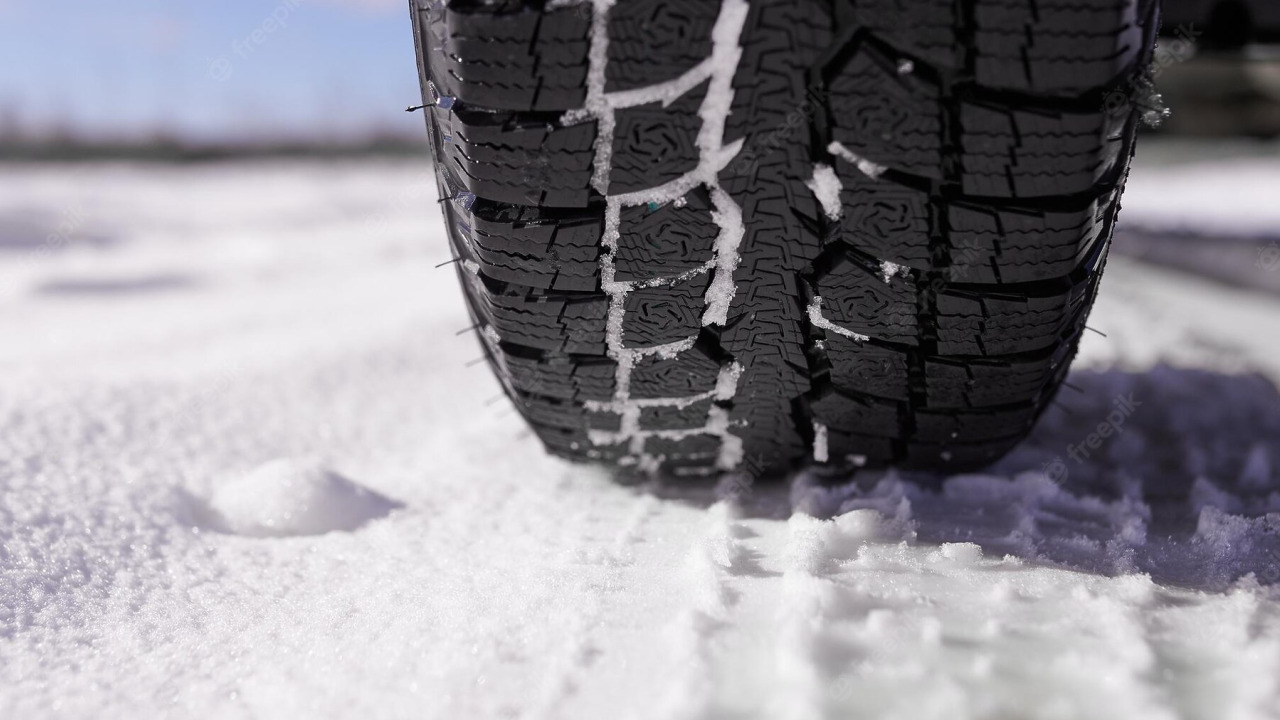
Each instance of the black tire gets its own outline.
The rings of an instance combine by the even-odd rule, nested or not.
[[[785,471],[811,459],[956,471],[983,466],[1001,456],[1025,436],[1065,376],[1097,289],[1133,147],[1142,88],[1156,28],[1156,5],[1148,0],[722,0],[620,0],[597,19],[592,5],[523,0],[415,0],[413,14],[428,121],[449,233],[471,310],[488,355],[512,399],[551,453],[677,476],[743,470],[757,474]]]

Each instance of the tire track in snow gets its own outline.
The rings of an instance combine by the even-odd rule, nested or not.
[[[665,629],[664,635],[670,651],[668,692],[651,712],[645,710],[639,716],[669,719],[690,719],[716,716],[718,710],[715,690],[717,658],[721,651],[720,642],[726,635],[736,632],[736,607],[742,592],[736,587],[739,580],[760,571],[752,552],[741,540],[750,533],[739,520],[740,508],[735,498],[727,498],[714,503],[705,513],[705,525],[685,557],[682,575],[687,593],[683,600],[683,606]]]
[[[640,717],[669,718],[756,717],[778,720],[827,717],[832,674],[828,654],[841,652],[832,631],[839,620],[845,589],[829,577],[846,557],[856,553],[861,540],[880,530],[884,524],[872,510],[848,515],[839,522],[825,521],[798,512],[787,522],[739,519],[737,503],[722,500],[707,511],[705,528],[688,553],[684,569],[690,593],[666,632],[671,658],[671,691],[652,713],[642,713]]]
[[[689,686],[700,688],[698,717],[725,716],[781,720],[841,717],[900,717],[913,719],[1004,716],[1013,708],[1048,708],[1065,717],[1207,718],[1273,716],[1280,666],[1280,615],[1248,581],[1227,596],[1161,587],[1140,573],[1109,577],[1031,564],[1017,557],[986,558],[978,545],[965,542],[917,543],[911,485],[890,477],[869,491],[796,484],[793,500],[799,510],[785,524],[764,520],[739,523],[757,533],[743,550],[767,550],[751,576],[730,578],[733,614],[700,636],[706,642],[697,672],[684,677]],[[844,511],[832,521],[810,516],[806,510],[822,515]],[[923,513],[933,512],[927,498],[918,498]],[[1197,635],[1196,626],[1216,629]]]
[[[1104,717],[1167,717],[1160,697],[1145,681],[1155,663],[1143,634],[1139,588],[1150,585],[1149,578],[1104,578],[1024,565],[1018,558],[984,559],[981,547],[971,543],[917,544],[913,489],[891,474],[870,490],[852,491],[797,482],[792,495],[797,507],[822,513],[845,512],[829,522],[798,514],[790,520],[789,593],[786,644],[779,647],[779,671],[791,693],[776,699],[778,708],[794,708],[789,717],[903,717],[912,719],[998,716],[1012,708],[1061,706],[1067,717],[1080,714],[1079,697],[1095,697]],[[1078,636],[1077,642],[1037,649],[1035,639],[1046,632]],[[1095,602],[1092,610],[1075,611],[1087,599]]]
[[[767,702],[765,715],[783,720],[814,720],[834,716],[833,707],[845,690],[839,681],[841,668],[853,655],[842,626],[854,604],[854,593],[837,579],[845,562],[856,557],[867,541],[884,536],[899,524],[885,523],[875,510],[857,510],[833,520],[822,520],[807,513],[800,502],[800,509],[788,519],[785,563],[775,621],[777,629],[773,659],[776,681]]]
[[[824,688],[828,680],[818,657],[829,638],[832,611],[837,592],[833,583],[825,576],[832,559],[830,528],[821,521],[802,513],[795,513],[787,522],[788,538],[786,568],[783,576],[781,597],[777,611],[778,641],[774,660],[777,680],[770,703],[770,714],[782,720],[809,720],[825,717]]]
[[[652,495],[642,494],[636,498],[634,508],[609,546],[599,549],[590,536],[583,535],[566,560],[571,563],[598,567],[601,572],[597,575],[588,572],[581,580],[585,587],[582,594],[590,600],[565,630],[565,640],[561,653],[548,662],[549,671],[542,683],[540,693],[532,702],[529,717],[554,719],[563,716],[563,706],[589,678],[593,665],[602,645],[599,634],[610,615],[605,606],[610,590],[627,587],[624,576],[629,568],[635,564],[635,547],[644,537],[646,526],[660,510],[658,501]]]

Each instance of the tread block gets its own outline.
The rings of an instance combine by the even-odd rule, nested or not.
[[[945,355],[1003,355],[1037,351],[1053,346],[1065,337],[1085,304],[1084,287],[1077,286],[1068,292],[1052,295],[1007,294],[1001,295],[984,295],[968,291],[948,290],[937,296],[937,312],[938,350]]]
[[[974,17],[975,75],[979,83],[991,87],[1040,93],[1077,94],[1108,83],[1139,57],[1143,50],[1145,33],[1136,3],[1129,0],[1038,0],[1034,5],[1021,0],[981,0],[976,4]]]
[[[499,110],[530,111],[561,111],[581,107],[585,100],[591,14],[573,6],[545,11],[523,3],[484,6],[457,1],[438,6],[431,0],[417,0],[419,31],[425,46],[430,79],[442,95],[451,96],[465,104]]]
[[[1039,0],[1033,4],[1022,0],[973,0],[972,43],[975,80],[984,87],[1071,98],[1112,81],[1138,59],[1144,51],[1146,18],[1131,0]],[[956,33],[961,24],[954,0],[843,0],[856,22],[881,40],[906,55],[945,69],[958,70],[964,65],[964,55]]]
[[[832,332],[825,341],[826,352],[831,364],[831,381],[838,390],[902,401],[909,399],[908,358],[904,352],[850,339]]]
[[[892,62],[868,51],[864,44],[837,69],[829,81],[831,117],[833,121],[832,136],[856,155],[914,175],[938,180],[942,179],[940,100],[936,86],[909,74],[900,76]]]
[[[640,411],[639,425],[642,430],[681,430],[701,428],[706,426],[708,418],[708,413],[712,406],[712,401],[708,399],[692,403],[683,407],[672,406],[644,407]]]
[[[580,403],[537,395],[518,394],[514,399],[519,410],[531,424],[568,429],[614,431],[621,429],[621,416],[612,412],[587,410]]]
[[[474,305],[487,323],[493,326],[503,340],[539,350],[596,355],[606,355],[605,339],[608,305],[608,298],[596,295],[551,295],[520,286],[493,282],[481,277],[480,283],[472,283],[482,288]]]
[[[885,281],[880,267],[871,268],[862,260],[849,253],[842,253],[828,270],[817,278],[818,294],[823,298],[823,312],[826,319],[845,329],[883,341],[914,345],[918,343],[918,327],[916,315],[916,282],[910,277],[894,276]]]
[[[721,444],[721,439],[717,436],[709,434],[694,434],[680,438],[650,437],[645,439],[644,449],[646,453],[672,460],[681,458],[688,459],[709,459],[713,461],[718,454]]]
[[[431,113],[436,129],[437,153],[453,179],[476,196],[496,202],[536,206],[584,208],[592,197],[591,182],[594,165],[594,142],[597,132],[594,120],[564,127],[555,116],[506,113],[491,113],[432,107]]]
[[[600,288],[599,266],[600,240],[603,230],[603,216],[597,212],[582,212],[568,216],[547,213],[536,208],[488,203],[478,203],[470,216],[461,216],[451,202],[448,206],[452,233],[466,243],[485,277],[544,290],[594,291]]]
[[[751,3],[740,42],[743,54],[733,81],[734,97],[733,110],[727,120],[724,140],[726,144],[751,135],[758,136],[748,140],[744,151],[758,154],[769,137],[780,141],[780,146],[803,141],[803,131],[785,130],[779,135],[779,129],[795,127],[787,121],[805,101],[805,75],[821,53],[829,47],[832,37],[832,14],[830,3],[823,0],[793,0],[789,2]]]
[[[930,243],[930,197],[925,193],[898,185],[887,180],[870,178],[844,159],[838,158],[835,170],[843,185],[840,241],[872,257],[888,260],[917,269],[927,269],[931,266]]]
[[[705,81],[665,107],[660,101],[616,110],[609,188],[609,194],[628,193],[660,186],[696,168],[701,160],[697,140],[702,123],[698,113],[710,82]]]
[[[1024,283],[1061,278],[1071,273],[1104,235],[1117,192],[1112,190],[1083,203],[1078,210],[1036,210],[963,200],[937,204],[944,209],[949,263],[945,277],[946,284],[993,284]],[[839,241],[867,255],[918,270],[931,270],[930,237],[935,232],[929,195],[882,178],[871,179],[843,159],[837,159],[836,170],[843,186]]]
[[[843,0],[860,25],[867,28],[877,37],[901,51],[935,65],[950,68],[958,67],[962,61],[955,39],[955,28],[958,23],[954,0]]]
[[[1104,233],[1109,209],[1114,203],[1114,193],[1105,193],[1077,211],[1040,211],[984,207],[979,205],[953,204],[947,208],[951,245],[948,278],[952,283],[1021,283],[1055,279],[1069,275]]]
[[[857,398],[834,392],[828,392],[810,403],[810,408],[816,421],[831,429],[846,433],[876,437],[895,438],[901,433],[901,409],[898,403],[870,398]]]
[[[682,207],[672,202],[655,208],[647,205],[625,207],[621,210],[617,253],[614,262],[616,279],[620,281],[637,281],[673,277],[702,266],[714,258],[714,246],[720,230],[711,215],[713,204],[707,190],[701,186],[686,194]]]
[[[613,361],[595,357],[546,356],[530,357],[528,353],[517,355],[500,346],[500,362],[505,365],[513,387],[520,392],[565,400],[588,401],[608,401],[614,396],[616,365]]]
[[[627,90],[673,80],[709,57],[712,52],[712,31],[720,11],[720,0],[630,0],[616,4],[609,15],[609,60],[606,66],[606,91]]]
[[[679,353],[673,358],[664,358],[654,355],[645,356],[639,360],[631,371],[630,384],[630,396],[639,399],[674,398],[695,396],[715,390],[721,366],[697,345],[692,349]]]
[[[966,195],[1018,198],[1033,198],[1084,193],[1113,171],[1124,145],[1126,113],[1107,113],[1101,105],[1078,111],[1017,109],[968,101],[959,104],[960,183]],[[944,141],[942,118],[946,114],[937,86],[913,73],[901,74],[892,61],[862,46],[835,69],[829,80],[833,138],[859,157],[913,176],[934,181],[943,180],[942,146]]]
[[[1124,124],[1128,118],[1126,114],[1108,113],[1101,108],[1088,112],[1039,112],[1005,109],[964,102],[960,114],[964,130],[961,141],[962,188],[969,195],[1027,198],[1062,196],[1087,192],[1100,180],[1111,174],[1125,145]]]
[[[935,358],[927,359],[925,364],[926,402],[930,409],[975,408],[1031,402],[1037,400],[1054,375],[1055,357],[1033,360],[1018,359],[1014,360],[964,361]]]
[[[805,335],[801,321],[802,311],[794,298],[777,292],[777,287],[754,288],[753,297],[745,299],[739,306],[737,297],[731,311],[728,325],[721,335],[723,344],[738,356],[744,356],[744,370],[740,386],[748,386],[758,383],[776,387],[779,396],[795,397],[808,391],[810,387],[806,355],[804,351]],[[742,347],[750,349],[750,354],[741,352]]]
[[[625,296],[622,326],[624,346],[631,348],[651,347],[681,341],[697,335],[701,328],[701,317],[704,307],[703,297],[709,284],[708,274],[702,273],[673,285],[639,288],[631,291]]]

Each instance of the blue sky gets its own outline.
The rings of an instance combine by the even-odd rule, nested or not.
[[[211,140],[268,137],[327,137],[357,134],[379,127],[408,134],[421,131],[421,117],[406,115],[402,109],[417,99],[418,91],[407,0],[112,0],[108,2],[51,3],[46,0],[0,0],[0,122],[43,131],[59,128],[89,135],[119,137],[149,135],[159,129],[187,138]]]

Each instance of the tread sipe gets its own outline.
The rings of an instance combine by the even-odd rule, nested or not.
[[[1140,118],[1133,96],[1143,87],[1158,20],[1154,0],[587,0],[412,0],[427,120],[448,232],[469,306],[491,362],[514,403],[550,451],[571,459],[672,475],[785,471],[807,461],[965,470],[991,463],[1023,438],[1061,385],[1097,291]]]

